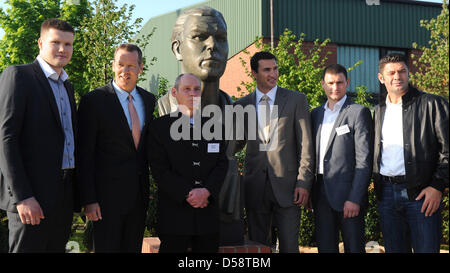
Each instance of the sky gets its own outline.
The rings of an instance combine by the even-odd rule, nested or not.
[[[177,10],[177,9],[193,5],[204,1],[206,0],[127,0],[118,0],[116,4],[119,8],[125,4],[134,4],[135,6],[134,12],[135,18],[139,17],[143,18],[143,25],[151,18],[170,12]],[[4,4],[5,0],[0,0],[0,8],[6,9],[8,6]],[[421,1],[442,3],[442,0],[421,0]],[[0,39],[4,36],[4,31],[0,28]]]

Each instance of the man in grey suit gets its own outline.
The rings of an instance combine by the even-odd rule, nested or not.
[[[249,129],[245,133],[245,140],[238,143],[238,150],[247,144],[244,177],[246,210],[248,219],[249,239],[271,246],[271,229],[273,221],[278,230],[280,252],[298,253],[298,236],[300,220],[300,205],[307,205],[313,180],[313,172],[314,156],[311,129],[311,121],[306,96],[301,93],[278,87],[277,82],[279,74],[276,57],[268,52],[258,52],[251,59],[252,76],[256,79],[257,90],[237,101],[236,105],[257,107],[257,116],[252,120],[248,115],[245,121],[247,129],[258,128],[259,133],[254,139],[250,138]],[[271,109],[269,130],[265,131],[262,125],[268,118],[264,118],[267,108]],[[262,108],[261,104],[267,106]]]
[[[346,96],[346,89],[349,84],[346,68],[338,64],[333,64],[324,69],[321,83],[328,99],[325,104],[316,108],[312,111],[313,131],[315,138],[317,180],[314,186],[312,199],[314,209],[316,232],[316,238],[319,252],[331,252],[338,253],[339,231],[341,229],[345,252],[365,253],[364,222],[364,213],[367,206],[367,190],[372,171],[373,133],[371,115],[369,109],[354,103]]]

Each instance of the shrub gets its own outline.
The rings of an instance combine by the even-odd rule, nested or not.
[[[7,219],[6,212],[2,210],[0,210],[0,253],[7,253],[8,251],[9,246],[8,245],[8,223]]]

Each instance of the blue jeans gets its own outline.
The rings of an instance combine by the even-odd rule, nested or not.
[[[430,217],[425,217],[425,214],[421,212],[422,205],[425,197],[418,201],[408,199],[406,188],[406,183],[396,184],[382,180],[381,179],[382,193],[380,200],[378,200],[378,209],[383,237],[386,253],[411,253],[411,248],[417,253],[439,253],[440,249],[441,229],[441,205],[437,211]]]

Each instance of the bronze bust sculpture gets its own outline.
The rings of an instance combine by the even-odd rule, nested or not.
[[[219,89],[219,81],[225,70],[228,54],[227,25],[221,12],[206,6],[186,10],[176,19],[172,34],[172,50],[180,65],[182,73],[191,73],[198,77],[201,81],[202,94],[201,99],[202,107],[212,104],[219,106],[224,111],[226,106],[234,103],[228,94]],[[243,244],[243,235],[244,231],[242,218],[241,183],[236,160],[233,155],[234,149],[234,142],[230,140],[227,154],[229,161],[228,172],[220,193],[221,221],[221,245],[234,245]],[[169,92],[158,100],[159,116],[171,113],[177,109],[177,103],[174,97]]]
[[[204,6],[187,10],[178,17],[174,26],[172,36],[172,50],[175,56],[180,63],[181,73],[191,73],[197,76],[202,82],[202,105],[214,104],[220,106],[232,104],[232,101],[228,94],[219,89],[219,81],[225,70],[228,54],[227,27],[224,18],[220,12],[209,7]],[[176,108],[176,101],[167,94],[158,101],[159,113],[161,115],[167,114]]]

